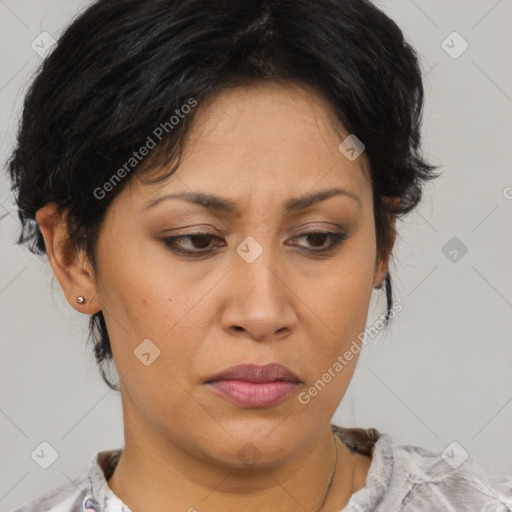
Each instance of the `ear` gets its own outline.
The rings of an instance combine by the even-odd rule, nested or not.
[[[49,203],[36,212],[36,219],[44,238],[48,258],[57,279],[70,305],[79,312],[90,315],[100,312],[101,307],[97,301],[97,287],[91,266],[83,250],[78,250],[72,246],[69,240],[66,223],[67,212],[58,212],[58,205],[54,203]],[[85,297],[85,302],[80,304],[77,300],[79,296]]]
[[[387,273],[392,250],[396,239],[396,218],[394,215],[389,224],[389,230],[388,243],[384,251],[377,255],[377,259],[374,279],[373,288],[381,289]],[[399,198],[392,198],[390,201],[391,211],[395,212],[399,202]]]

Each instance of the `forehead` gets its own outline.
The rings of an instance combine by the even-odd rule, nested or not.
[[[266,83],[226,90],[209,100],[207,104],[198,105],[194,120],[185,140],[183,156],[175,175],[161,183],[143,186],[142,196],[150,199],[152,195],[175,192],[200,193],[215,192],[226,197],[239,198],[242,203],[247,203],[251,197],[260,199],[273,197],[284,203],[283,196],[298,197],[308,192],[335,187],[340,188],[359,196],[371,193],[371,185],[368,179],[367,162],[364,153],[351,162],[337,147],[348,134],[338,120],[330,104],[321,96],[303,87]]]
[[[256,151],[271,148],[296,149],[293,153],[285,153],[289,157],[296,153],[303,157],[305,152],[300,150],[304,147],[317,153],[330,153],[335,158],[339,157],[338,145],[348,134],[338,118],[333,107],[324,97],[312,90],[295,84],[281,84],[270,82],[265,82],[224,90],[199,105],[192,127],[187,137],[187,148],[197,150],[204,146],[226,146],[252,148]]]

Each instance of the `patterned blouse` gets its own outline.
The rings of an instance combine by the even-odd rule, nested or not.
[[[369,455],[372,459],[364,486],[352,495],[348,503],[340,512],[413,512],[417,511],[492,512],[512,512],[512,475],[501,474],[482,461],[467,456],[456,444],[441,452],[420,447],[395,444],[388,435],[375,429],[347,428],[332,425],[333,430],[351,451]],[[96,452],[88,472],[75,480],[76,484],[69,482],[21,507],[13,512],[132,512],[112,491],[107,483],[118,462],[123,449],[112,449]]]

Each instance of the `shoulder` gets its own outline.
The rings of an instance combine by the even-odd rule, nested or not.
[[[386,434],[382,434],[380,442],[389,444],[393,455],[393,467],[389,488],[390,493],[396,492],[401,495],[401,504],[404,510],[420,510],[427,509],[435,503],[442,504],[443,509],[467,510],[512,511],[512,475],[501,473],[486,463],[470,456],[460,444],[453,442],[445,450],[440,450],[419,446],[396,444]]]
[[[31,501],[13,512],[99,512],[104,509],[98,503],[112,506],[111,510],[125,510],[122,503],[112,492],[108,486],[107,481],[113,472],[120,457],[122,449],[99,450],[94,454],[91,464],[87,473],[83,473],[72,480],[46,493]]]
[[[364,486],[353,494],[343,512],[359,512],[363,510],[405,512],[432,510],[477,510],[487,512],[512,512],[512,475],[502,474],[486,463],[470,456],[456,441],[443,450],[411,445],[404,445],[394,442],[388,434],[382,433],[375,429],[346,428],[333,425],[333,430],[351,451],[369,455],[372,459],[369,467]]]
[[[86,474],[82,474],[72,482],[66,483],[34,499],[23,506],[13,512],[82,512],[82,501],[87,494],[89,489],[89,479]]]

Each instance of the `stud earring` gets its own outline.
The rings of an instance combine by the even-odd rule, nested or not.
[[[76,298],[76,302],[81,305],[85,304],[86,302],[86,300],[84,296],[79,296]]]

